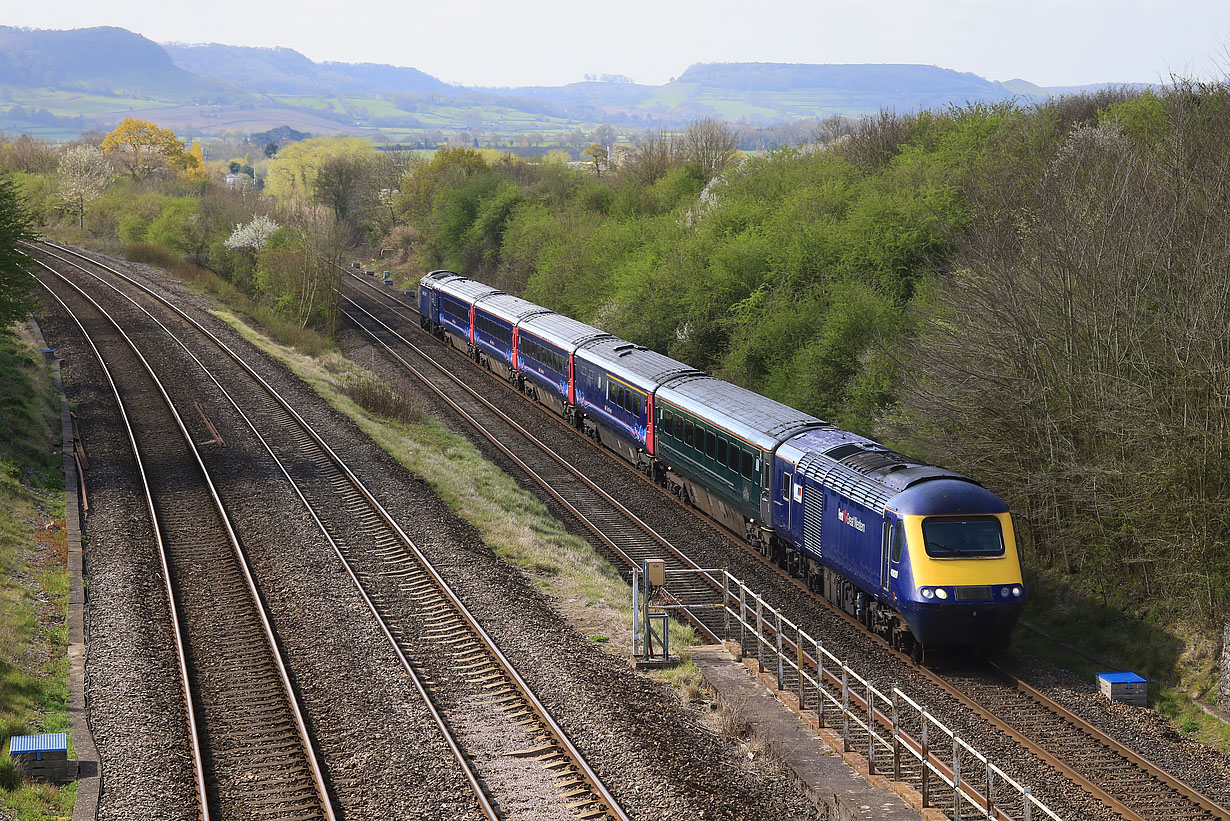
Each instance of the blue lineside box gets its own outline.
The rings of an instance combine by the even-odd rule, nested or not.
[[[1147,706],[1147,680],[1137,674],[1129,672],[1104,672],[1095,674],[1101,692],[1113,701],[1120,701],[1139,706]]]
[[[76,778],[76,762],[69,762],[67,755],[67,733],[61,733],[13,736],[10,743],[10,755],[22,772],[29,778],[40,781],[54,783],[66,783]]]

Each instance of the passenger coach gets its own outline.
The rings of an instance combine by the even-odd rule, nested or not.
[[[1027,599],[1011,519],[1005,502],[967,477],[905,456],[790,407],[700,372],[681,362],[448,271],[435,271],[422,278],[418,296],[422,326],[536,399],[777,562],[898,648],[992,648],[1005,642]]]

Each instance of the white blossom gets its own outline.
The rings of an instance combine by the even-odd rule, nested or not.
[[[264,215],[255,215],[248,224],[237,224],[233,232],[224,242],[225,247],[232,250],[247,249],[258,251],[264,247],[272,236],[280,227],[274,220]]]

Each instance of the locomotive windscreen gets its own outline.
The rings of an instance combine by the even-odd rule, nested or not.
[[[971,517],[930,517],[924,520],[922,526],[926,551],[929,557],[943,559],[999,557],[1005,553],[1002,531],[999,520],[992,516]]]

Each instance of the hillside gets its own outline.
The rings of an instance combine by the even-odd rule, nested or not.
[[[657,86],[618,81],[572,83],[559,86],[471,88],[450,85],[416,68],[368,63],[318,62],[293,49],[156,43],[121,28],[106,27],[58,31],[0,27],[0,132],[26,133],[58,141],[73,139],[86,129],[108,129],[125,116],[141,116],[174,128],[183,136],[241,135],[285,125],[317,135],[348,134],[435,146],[453,137],[507,149],[565,145],[578,152],[598,125],[608,123],[623,135],[649,128],[677,129],[698,118],[716,117],[758,128],[836,116],[857,117],[885,110],[911,112],[976,101],[991,102],[1012,98],[1040,101],[1058,92],[1019,79],[1000,84],[972,74],[933,66],[897,64],[837,65],[766,63],[715,63],[690,65],[673,81]]]
[[[162,47],[144,37],[121,28],[108,27],[70,30],[32,30],[0,26],[0,85],[21,88],[77,89],[120,95],[138,95],[186,101],[193,96],[213,89],[216,84],[203,77],[176,66]]]
[[[184,70],[226,82],[244,90],[272,94],[308,94],[326,96],[437,91],[449,88],[444,82],[413,68],[376,64],[316,63],[294,49],[241,47],[213,43],[203,45],[165,44],[163,48],[175,65]]]

